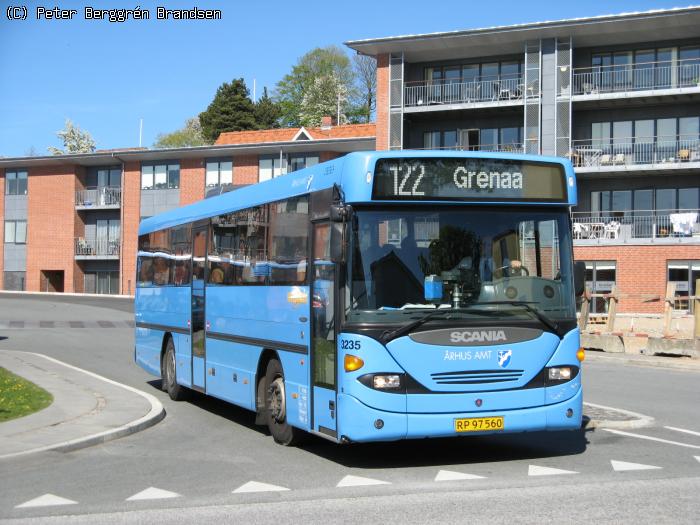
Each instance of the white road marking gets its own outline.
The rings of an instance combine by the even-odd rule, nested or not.
[[[335,486],[338,487],[369,486],[372,485],[380,485],[391,484],[385,481],[369,478],[351,475],[347,475]]]
[[[476,475],[458,472],[444,470],[440,470],[433,481],[450,481],[465,480],[484,479],[484,477]]]
[[[288,491],[291,489],[285,487],[259,482],[254,481],[250,481],[241,486],[233,491],[233,493],[246,493],[265,492]]]
[[[574,474],[578,474],[578,472],[554,468],[550,467],[546,467],[533,465],[529,465],[528,472],[528,476],[542,476],[555,475]]]
[[[693,431],[676,427],[666,426],[664,426],[664,428],[672,430],[679,432],[685,433],[697,436],[700,436],[700,432]]]
[[[68,505],[77,504],[77,502],[75,501],[58,496],[48,493],[38,497],[16,506],[15,508],[21,508],[42,507],[64,505]]]
[[[649,470],[660,469],[663,467],[635,463],[619,461],[615,460],[611,460],[611,465],[615,471],[628,471]]]
[[[600,429],[607,432],[609,432],[625,436],[632,437],[669,444],[685,447],[689,448],[700,449],[700,446],[690,444],[667,440],[659,438],[638,434],[611,429],[605,428]]]
[[[699,462],[700,462],[700,456],[694,456],[695,459]]]
[[[180,494],[162,489],[157,488],[153,487],[150,487],[126,499],[126,501],[152,500],[157,499],[164,499],[175,498],[180,497]]]

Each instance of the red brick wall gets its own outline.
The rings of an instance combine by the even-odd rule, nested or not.
[[[248,184],[253,184],[258,182],[259,161],[257,155],[244,155],[240,156],[236,156],[233,160],[233,179],[235,185]]]
[[[180,205],[190,204],[204,198],[205,175],[204,160],[200,158],[198,159],[185,159],[180,161]]]
[[[4,289],[4,216],[4,206],[5,184],[5,170],[0,168],[0,289]]]
[[[653,246],[579,246],[574,248],[574,255],[576,260],[589,261],[616,261],[616,284],[618,292],[629,294],[653,294],[658,295],[663,299],[666,293],[667,275],[667,262],[671,260],[700,260],[700,245],[655,245]],[[663,301],[646,303],[638,296],[622,298],[618,304],[618,311],[628,313],[662,313],[664,308]]]
[[[138,234],[138,227],[140,220],[140,180],[141,174],[139,162],[128,162],[124,164],[122,179],[121,236],[121,253],[120,270],[121,294],[135,294],[136,257]]]
[[[63,284],[65,292],[73,292],[75,263],[74,250],[74,238],[76,214],[74,200],[76,170],[75,166],[52,166],[29,169],[28,184],[28,198],[26,264],[26,291],[40,291],[41,270],[63,271]]]
[[[339,157],[341,154],[337,152],[322,151],[319,155],[319,162],[323,162],[331,160]]]
[[[388,135],[389,129],[389,89],[390,79],[389,72],[390,54],[382,54],[377,56],[377,82],[376,105],[376,150],[385,150],[389,149]]]

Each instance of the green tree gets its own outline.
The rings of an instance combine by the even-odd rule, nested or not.
[[[266,88],[265,86],[262,97],[255,103],[255,118],[258,129],[268,129],[280,127],[281,110],[279,106],[268,94],[267,86]]]
[[[317,93],[307,94],[310,89],[318,88],[318,82],[329,84],[330,79],[334,79],[338,86],[342,86],[348,100],[352,99],[352,95],[354,91],[355,77],[351,62],[344,50],[336,46],[330,46],[323,48],[316,48],[302,56],[292,68],[291,72],[284,76],[278,83],[276,87],[275,98],[280,105],[282,126],[296,126],[303,125],[302,106],[306,95],[307,103],[304,111],[306,115],[318,113],[309,107],[309,100],[320,100]],[[334,110],[329,114],[335,116],[337,112],[337,99]],[[327,80],[316,81],[322,77]]]
[[[53,147],[47,147],[49,152],[55,155],[82,153],[91,153],[95,151],[96,145],[89,132],[81,130],[77,125],[74,125],[70,119],[66,119],[64,129],[55,134],[62,140],[65,150]]]
[[[214,142],[222,132],[252,130],[257,128],[255,116],[255,107],[250,98],[249,92],[243,79],[235,79],[230,83],[224,83],[217,90],[215,97],[206,110],[199,115],[203,135],[206,140]]]
[[[347,123],[347,117],[345,113],[345,108],[347,100],[347,89],[334,74],[317,77],[313,82],[306,90],[299,109],[299,121],[301,125],[308,127],[315,126],[320,126],[323,116],[332,116],[337,125]]]
[[[175,148],[201,146],[211,143],[204,139],[202,132],[202,127],[198,117],[194,117],[186,120],[184,127],[171,133],[163,134],[158,135],[154,144],[154,148],[164,149],[167,148]]]
[[[374,57],[358,54],[353,57],[353,67],[355,72],[357,89],[356,94],[357,99],[352,109],[352,115],[349,115],[350,120],[353,121],[369,123],[376,108],[376,85],[377,81],[376,70],[376,61]]]

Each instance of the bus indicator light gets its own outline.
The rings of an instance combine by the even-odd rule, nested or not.
[[[583,362],[585,358],[585,352],[584,348],[579,348],[576,354],[576,356],[579,362]]]
[[[360,369],[364,365],[364,361],[360,358],[356,356],[350,354],[346,354],[344,360],[344,368],[346,372],[352,372]]]

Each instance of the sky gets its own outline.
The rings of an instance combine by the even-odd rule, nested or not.
[[[206,109],[220,84],[242,76],[251,90],[255,79],[258,97],[266,85],[270,91],[304,53],[312,49],[356,39],[455,30],[685,6],[677,1],[653,0],[580,1],[501,0],[497,3],[467,0],[442,0],[435,2],[404,0],[357,0],[337,2],[311,0],[251,2],[196,0],[187,1],[141,0],[141,4],[108,0],[68,1],[0,0],[0,156],[11,157],[47,153],[47,146],[63,146],[56,135],[68,118],[92,135],[99,149],[139,146],[139,122],[143,119],[142,146],[151,147],[158,134],[180,129],[186,120]],[[145,7],[151,11],[151,20],[120,23],[83,19],[85,5],[100,9]],[[156,21],[156,7],[189,8],[196,7],[222,10],[222,20]],[[77,15],[71,20],[36,20],[36,6],[51,8],[58,4],[65,9],[77,9]],[[26,5],[28,12],[27,20],[8,20],[7,7]]]

